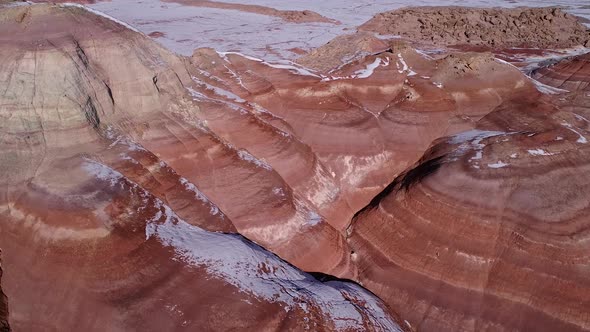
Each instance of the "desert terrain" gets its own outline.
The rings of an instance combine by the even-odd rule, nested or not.
[[[517,331],[590,331],[590,173],[590,7],[582,2],[431,1],[418,8],[405,1],[276,1],[124,0],[64,2],[3,0],[0,9],[0,331]]]

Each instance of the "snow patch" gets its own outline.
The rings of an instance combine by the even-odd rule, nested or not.
[[[554,153],[550,153],[544,150],[539,148],[540,149],[532,149],[526,151],[531,155],[536,156],[549,156],[554,155]]]
[[[553,87],[542,83],[534,79],[529,77],[529,78],[536,87],[539,92],[546,94],[558,94],[570,92],[567,90]]]
[[[322,81],[326,82],[327,81],[331,81],[349,79],[361,79],[368,78],[373,75],[375,70],[382,65],[384,67],[390,65],[390,57],[385,57],[387,59],[377,58],[371,63],[367,65],[364,69],[360,69],[356,71],[350,76],[322,76]]]
[[[399,73],[408,72],[407,76],[414,76],[418,74],[412,70],[407,64],[401,54],[402,53],[399,53],[397,54],[398,60],[400,62],[396,63],[396,64]],[[401,67],[400,65],[401,62]]]
[[[240,56],[252,61],[258,62],[272,68],[279,69],[287,70],[295,74],[314,77],[321,78],[321,76],[316,74],[310,69],[306,68],[291,61],[285,60],[280,60],[275,63],[268,62],[254,57],[248,56],[238,52],[217,52],[225,61],[229,62],[227,55],[231,54]]]
[[[558,94],[570,92],[568,90],[556,88],[542,83],[536,80],[529,76],[526,76],[535,86],[539,92],[546,94]],[[510,66],[520,71],[524,71],[510,63],[504,60],[496,58],[495,60],[500,63],[509,65]]]
[[[272,171],[272,167],[264,161],[259,159],[255,157],[247,151],[242,149],[241,149],[237,151],[238,156],[243,160],[247,161],[259,167],[269,171]]]
[[[271,63],[262,61],[262,63],[270,67],[278,69],[282,69],[287,70],[293,73],[304,76],[309,76],[319,78],[321,78],[321,76],[314,73],[309,69],[302,66],[298,65],[293,62],[286,60],[280,60],[279,63]]]
[[[110,186],[113,187],[118,184],[123,179],[123,175],[120,173],[100,163],[88,158],[83,158],[84,162],[82,168],[89,174],[94,176],[98,179],[109,183]]]
[[[426,59],[432,60],[434,58],[431,55],[422,50],[416,49],[415,48],[416,53],[417,53]]]
[[[488,164],[486,165],[490,168],[495,168],[493,169],[502,168],[507,166],[510,164],[507,164],[501,161],[497,161],[496,163]]]
[[[579,137],[577,140],[578,143],[584,144],[588,143],[588,142],[585,136],[575,129],[574,129],[572,125],[564,121],[562,124],[564,126],[569,130],[577,134]]]
[[[195,197],[202,202],[207,204],[210,208],[210,214],[213,215],[217,215],[220,213],[219,208],[208,199],[206,195],[199,190],[196,186],[185,178],[181,177],[179,181],[186,189],[194,193]]]
[[[277,196],[281,197],[281,198],[286,196],[284,191],[282,187],[276,187],[272,189],[273,194],[275,194]]]
[[[174,250],[175,255],[174,259],[192,266],[205,269],[210,276],[226,281],[240,291],[272,303],[278,303],[288,312],[298,307],[311,317],[319,310],[325,318],[332,321],[338,330],[362,330],[365,325],[378,326],[387,331],[402,331],[387,312],[384,305],[373,295],[355,284],[338,281],[321,282],[310,275],[295,268],[275,255],[236,234],[229,234],[210,232],[189,224],[177,216],[171,208],[135,183],[128,180],[124,182],[135,189],[144,202],[140,209],[155,208],[156,212],[146,221],[145,236],[146,241],[153,239]],[[82,167],[97,178],[115,185],[123,177],[120,173],[105,165],[86,158]],[[166,309],[181,315],[176,306],[168,305]],[[315,223],[317,219],[315,214],[310,214],[310,220]]]
[[[367,65],[365,69],[359,70],[354,73],[355,77],[358,78],[367,78],[371,76],[374,72],[374,70],[380,66],[382,62],[382,58],[376,58],[372,64]]]
[[[465,143],[472,140],[474,144],[480,144],[481,140],[491,137],[509,134],[512,134],[507,132],[497,131],[490,131],[474,129],[467,131],[451,136],[449,143],[454,144],[460,144]]]
[[[309,211],[308,218],[308,223],[310,226],[314,226],[319,224],[322,220],[322,218],[320,215],[313,211]]]
[[[400,39],[404,38],[400,35],[392,34],[385,34],[373,33],[373,36],[377,38],[378,39],[383,40],[396,39]],[[353,8],[352,6],[351,8]]]
[[[106,129],[105,134],[106,138],[113,141],[106,149],[111,149],[118,145],[126,146],[129,151],[146,151],[142,146],[134,141],[130,137],[117,133],[110,125]]]
[[[245,100],[231,92],[221,88],[212,85],[201,80],[196,77],[192,76],[192,80],[196,83],[203,86],[208,90],[210,90],[214,92],[214,93],[218,95],[239,103],[246,103],[246,100]],[[191,90],[199,94],[199,93],[191,89]]]
[[[497,136],[514,134],[513,132],[487,131],[474,129],[469,131],[463,132],[450,137],[449,142],[451,144],[460,144],[452,160],[456,160],[469,151],[475,151],[474,155],[467,161],[475,168],[479,169],[480,167],[475,161],[483,159],[483,150],[486,144],[482,144],[481,141],[487,138]],[[497,164],[491,164],[493,169]]]

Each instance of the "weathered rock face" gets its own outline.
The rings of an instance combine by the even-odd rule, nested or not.
[[[270,165],[221,137],[207,126],[206,112],[218,109],[215,102],[196,102],[192,96],[207,93],[189,74],[184,61],[123,24],[74,6],[27,5],[2,9],[0,16],[0,81],[2,85],[0,184],[5,189],[0,197],[0,239],[8,272],[2,278],[2,288],[11,300],[11,327],[20,330],[171,330],[187,328],[211,330],[246,329],[379,330],[400,330],[394,315],[376,297],[355,284],[339,281],[319,281],[237,234],[236,229],[301,267],[312,270],[349,272],[347,249],[342,235],[322,219],[311,204],[298,196]],[[251,116],[253,128],[264,123]],[[236,111],[226,104],[223,112]],[[300,249],[319,243],[307,252]]]
[[[445,46],[465,44],[483,46],[491,48],[526,47],[537,48],[563,48],[579,46],[590,46],[590,32],[576,17],[566,13],[557,8],[527,8],[501,9],[454,7],[411,7],[378,14],[359,28],[360,30],[377,32],[384,35],[399,35],[412,41]]]

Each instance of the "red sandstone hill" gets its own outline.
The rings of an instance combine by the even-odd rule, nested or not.
[[[25,5],[0,9],[0,120],[0,205],[0,246],[3,250],[0,311],[0,324],[5,324],[8,300],[10,326],[17,330],[171,330],[192,329],[385,331],[578,330],[589,330],[585,310],[590,289],[587,276],[586,157],[588,120],[586,55],[536,70],[530,79],[513,66],[487,53],[447,52],[434,57],[400,42],[386,42],[363,33],[341,38],[299,60],[313,69],[288,61],[272,63],[237,53],[198,48],[190,58],[177,56],[126,24],[75,5]]]

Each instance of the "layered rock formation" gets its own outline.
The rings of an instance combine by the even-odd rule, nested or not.
[[[338,281],[321,282],[239,235],[229,234],[239,230],[300,266],[329,272],[346,269],[348,258],[337,248],[346,246],[340,233],[330,227],[305,199],[299,197],[270,165],[224,139],[207,126],[204,109],[216,104],[192,100],[208,91],[192,79],[182,60],[122,23],[75,6],[30,5],[2,9],[2,39],[0,77],[2,84],[2,171],[0,182],[5,190],[0,198],[1,241],[9,273],[4,275],[1,285],[11,300],[11,324],[15,329],[104,330],[203,328],[209,330],[244,329],[348,329],[399,330],[395,317],[377,298],[355,284]],[[237,112],[232,105],[225,105],[224,112]],[[309,252],[292,249],[309,247],[315,245]],[[251,116],[253,129],[260,121]]]
[[[588,55],[577,57],[535,71],[532,79],[489,53],[444,52],[435,56],[417,50],[400,41],[384,41],[364,32],[342,37],[298,60],[273,63],[238,53],[199,49],[187,58],[176,56],[124,23],[75,5],[26,5],[0,9],[0,186],[0,245],[5,253],[1,286],[10,301],[10,325],[17,330],[102,330],[304,330],[373,331],[590,330],[586,309],[590,293],[586,238],[588,197],[585,173],[588,121]],[[457,20],[470,22],[474,14],[470,8]],[[538,14],[521,9],[523,22]],[[552,24],[571,20],[557,12]],[[515,14],[510,11],[498,14],[502,19]]]
[[[590,32],[576,17],[564,12],[558,8],[514,8],[516,9],[449,7],[411,7],[378,14],[369,21],[359,27],[360,30],[377,32],[383,35],[398,35],[415,42],[440,45],[462,45],[467,44],[495,48],[523,47],[538,48],[563,48],[579,46],[590,46]]]
[[[572,178],[547,194],[542,189],[542,179],[555,182],[569,174],[569,170],[560,171],[558,165],[567,163],[575,152],[586,147],[585,125],[575,114],[555,108],[556,99],[542,95],[549,87],[526,77],[514,67],[485,54],[453,54],[434,60],[398,43],[387,51],[338,68],[328,76],[314,74],[294,65],[273,65],[253,58],[241,59],[239,55],[200,51],[193,56],[193,64],[206,72],[211,82],[239,82],[240,86],[223,85],[239,96],[262,105],[274,115],[270,120],[291,125],[286,127],[310,145],[340,184],[339,197],[345,196],[348,205],[355,208],[369,196],[376,196],[345,231],[356,267],[355,278],[383,299],[417,330],[496,330],[587,329],[583,302],[589,289],[584,280],[583,236],[570,241],[562,237],[580,233],[586,223],[582,210],[573,213],[582,219],[563,219],[560,211],[570,211],[567,196],[582,189],[583,181],[574,186]],[[309,129],[313,124],[318,105],[325,108],[318,124],[330,124],[330,110],[339,109],[338,120],[361,111],[372,113],[383,134],[396,133],[382,143],[383,150],[393,154],[381,160],[371,156],[376,169],[365,173],[378,188],[388,179],[383,169],[399,176],[382,192],[364,196],[360,192],[363,181],[351,183],[338,160],[324,157],[329,151],[342,153],[335,141],[354,136],[359,151],[369,151],[373,144],[359,139],[371,126],[371,121],[358,128],[348,125],[349,135],[339,135],[329,126],[322,130],[322,140],[315,140]],[[337,222],[349,218],[340,207],[335,214],[316,205],[338,230],[345,225]],[[376,83],[393,97],[386,105],[374,103],[385,98],[368,87]],[[537,288],[548,280],[559,281],[559,290]],[[568,254],[580,258],[567,269],[562,261]],[[280,79],[279,68],[293,71],[289,79]],[[448,134],[454,134],[429,148],[430,142]],[[362,157],[358,155],[349,159],[360,166]],[[337,108],[334,99],[352,106]],[[581,194],[578,205],[583,209],[586,195]],[[317,105],[306,110],[304,101]],[[404,171],[407,165],[418,159],[418,163]],[[553,263],[549,263],[558,252],[561,256]],[[298,115],[305,120],[305,124],[297,122]],[[361,169],[357,168],[354,175],[361,176]],[[280,105],[295,99],[297,103]],[[348,144],[346,152],[355,151]],[[331,205],[338,206],[338,196]],[[357,69],[365,63],[365,71]],[[332,127],[343,128],[341,122]]]
[[[229,54],[230,64],[215,55],[206,61],[200,61],[202,68],[219,80],[226,82],[236,81],[235,74],[241,83],[231,91],[263,107],[289,125],[289,129],[306,144],[310,146],[337,183],[337,191],[333,191],[323,200],[309,199],[336,229],[344,230],[352,216],[397,175],[419,158],[432,141],[439,137],[471,128],[475,121],[512,96],[530,88],[532,84],[514,67],[495,61],[490,55],[470,54],[453,54],[439,60],[429,59],[402,44],[396,44],[389,51],[354,61],[327,76],[322,76],[307,72],[293,65],[270,65],[255,59],[245,59],[235,54]],[[284,68],[290,66],[292,73],[286,76]]]

